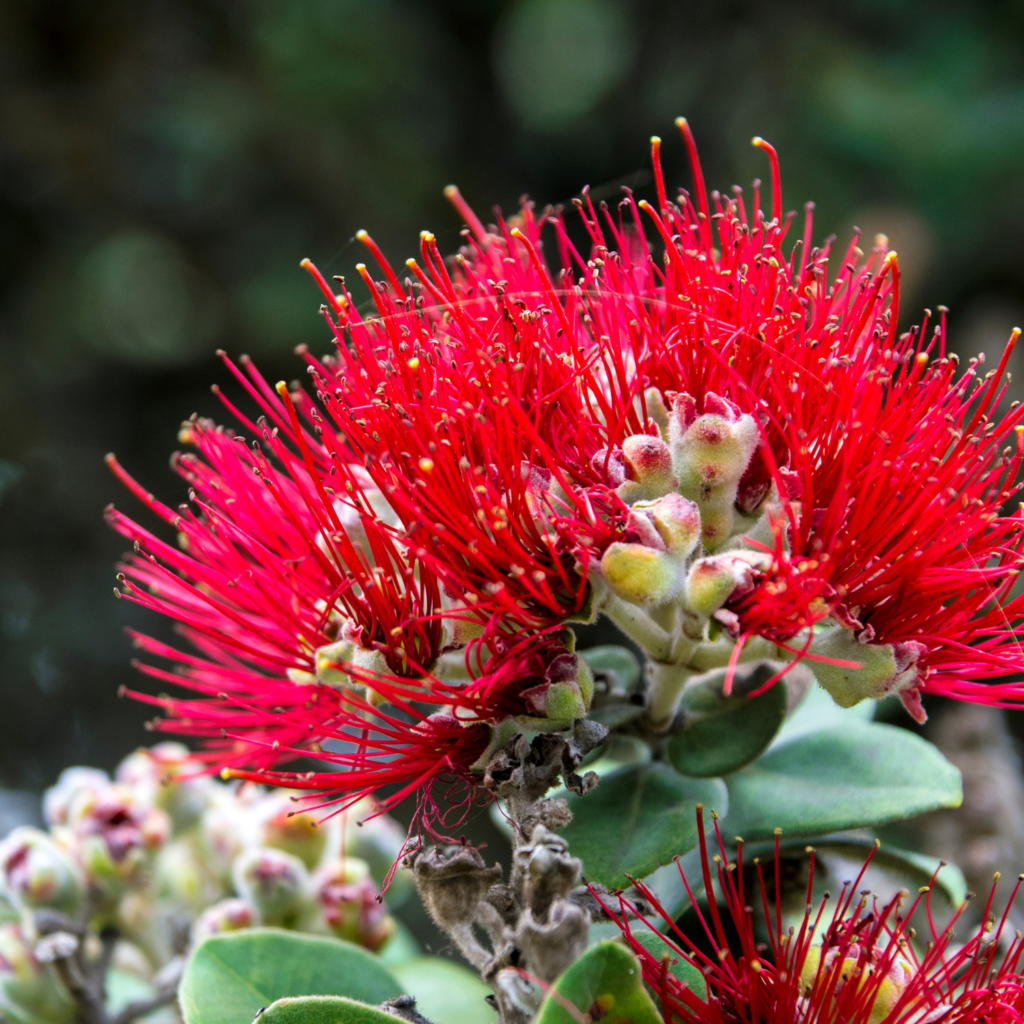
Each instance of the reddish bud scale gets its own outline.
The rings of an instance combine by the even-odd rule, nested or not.
[[[698,942],[682,932],[642,881],[635,886],[656,912],[647,923],[665,943],[660,956],[655,943],[640,943],[626,913],[634,909],[620,896],[620,914],[607,907],[642,965],[644,979],[654,991],[666,1024],[723,1024],[728,1021],[757,1021],[761,1024],[793,1024],[796,1020],[826,1024],[918,1024],[922,1021],[1018,1022],[1024,1006],[1024,981],[1018,971],[1024,948],[1020,935],[1004,936],[1006,913],[996,925],[989,916],[992,894],[984,916],[989,925],[962,944],[954,941],[954,928],[964,909],[963,905],[946,928],[939,930],[931,920],[931,885],[922,891],[904,913],[905,890],[885,904],[858,892],[872,853],[854,883],[845,883],[830,916],[827,897],[814,906],[811,896],[814,872],[813,850],[805,914],[795,927],[783,927],[783,909],[769,893],[779,893],[778,840],[776,846],[774,878],[766,879],[757,860],[757,892],[745,892],[742,840],[730,858],[715,825],[718,851],[713,869],[701,829],[702,884],[709,906],[697,914],[703,934]],[[681,959],[705,978],[706,991],[695,991],[676,978],[668,968]],[[916,945],[907,922],[919,907],[925,911],[931,933]],[[679,868],[692,902],[691,883]]]

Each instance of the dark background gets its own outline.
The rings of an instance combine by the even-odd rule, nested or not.
[[[457,246],[459,222],[441,196],[452,180],[482,214],[495,202],[511,211],[524,191],[543,204],[569,200],[587,182],[610,198],[623,182],[651,192],[647,136],[662,134],[668,182],[690,185],[673,117],[685,113],[695,129],[709,182],[723,188],[768,172],[750,137],[763,134],[781,151],[786,208],[817,200],[816,234],[885,231],[901,257],[908,324],[922,305],[948,304],[955,350],[994,354],[1024,313],[1024,4],[880,0],[852,3],[668,3],[651,0],[456,0],[420,4],[362,0],[1,0],[0,25],[0,785],[39,790],[70,762],[110,766],[145,739],[142,708],[116,698],[117,687],[134,682],[124,625],[161,629],[147,614],[113,598],[114,563],[124,544],[103,525],[102,510],[110,500],[136,516],[142,511],[107,473],[101,458],[110,449],[163,500],[177,505],[186,490],[166,467],[179,422],[193,412],[221,415],[208,385],[228,382],[213,350],[252,353],[270,380],[297,375],[296,343],[327,349],[318,293],[297,263],[308,255],[328,274],[350,274],[364,252],[352,234],[365,226],[397,263],[415,252],[420,228],[434,229],[444,250]]]

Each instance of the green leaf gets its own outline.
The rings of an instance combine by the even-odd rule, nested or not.
[[[498,1014],[484,1000],[492,991],[474,972],[450,960],[434,956],[421,956],[392,967],[392,971],[407,992],[416,997],[416,1010],[434,1024],[493,1024]]]
[[[841,726],[851,721],[864,722],[873,720],[878,701],[872,699],[864,700],[851,708],[841,708],[817,682],[812,680],[807,692],[795,709],[786,719],[775,739],[774,746],[789,741],[798,736],[828,728]]]
[[[632,938],[641,945],[657,959],[661,959],[667,952],[671,958],[669,973],[678,980],[683,983],[701,999],[707,1000],[707,984],[704,976],[697,967],[685,960],[656,933],[648,929],[633,928]]]
[[[666,753],[668,760],[676,770],[685,775],[704,778],[717,777],[735,772],[757,758],[769,745],[785,719],[787,707],[787,694],[784,681],[780,679],[767,691],[753,698],[747,695],[770,679],[774,669],[769,667],[764,671],[756,670],[746,677],[737,679],[738,688],[728,697],[721,695],[726,673],[721,671],[688,687],[683,692],[681,706],[684,712],[682,731],[674,734],[667,744]]]
[[[942,892],[954,908],[960,906],[967,897],[967,882],[960,868],[936,858],[883,843],[876,849],[875,838],[861,835],[829,835],[816,840],[813,844],[819,864],[823,862],[831,874],[838,860],[859,867],[871,850],[875,850],[871,865],[904,884],[911,882],[917,887],[929,884],[932,877],[936,878],[936,889]],[[772,857],[774,844],[750,844],[744,851],[745,860],[759,855],[764,861]],[[780,843],[780,851],[784,853],[806,850],[806,841],[793,839]]]
[[[186,1024],[249,1024],[260,1010],[285,997],[316,995],[341,995],[373,1005],[403,993],[400,984],[378,960],[361,947],[334,939],[310,936],[271,928],[246,930],[208,938],[196,949],[186,969],[178,994]]]
[[[728,778],[729,812],[722,829],[728,837],[738,834],[749,840],[768,839],[777,826],[794,835],[813,835],[880,824],[944,807],[956,807],[963,801],[960,773],[933,745],[904,729],[880,724],[849,721],[842,726],[805,734],[773,747],[754,764]]]
[[[646,763],[626,766],[601,777],[598,787],[584,796],[567,795],[574,819],[562,832],[572,852],[583,860],[586,879],[614,888],[624,888],[630,883],[627,876],[643,877],[675,856],[694,848],[698,839],[694,806],[699,802],[723,815],[728,805],[727,789],[721,780],[699,780],[685,778],[662,763]],[[705,821],[711,825],[710,813]]]
[[[640,964],[634,955],[616,939],[591,947],[561,975],[545,998],[535,1019],[536,1024],[578,1024],[582,1019],[606,1020],[615,1024],[662,1024],[662,1019],[643,984]],[[574,1014],[565,1006],[566,1002],[576,1009]]]
[[[602,673],[610,677],[609,681],[613,688],[631,691],[639,678],[640,672],[640,664],[635,654],[628,648],[618,645],[602,645],[578,652],[585,660],[595,673]]]
[[[395,1024],[395,1017],[365,1003],[338,996],[306,996],[284,998],[276,1001],[258,1017],[260,1024]]]

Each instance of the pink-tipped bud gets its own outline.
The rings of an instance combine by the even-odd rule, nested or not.
[[[815,987],[816,979],[820,988],[833,991],[833,1001],[846,1004],[861,1000],[860,992],[870,995],[870,1008],[868,1014],[860,1016],[865,1024],[879,1024],[890,1015],[919,968],[906,958],[898,954],[884,963],[877,963],[878,954],[872,949],[865,958],[863,949],[856,943],[843,948],[833,948],[826,951],[822,960],[822,946],[814,946],[809,949],[800,974],[800,986],[808,995]],[[843,990],[853,985],[855,994]],[[831,978],[837,979],[834,985],[828,983]],[[884,972],[884,977],[879,977],[879,972]]]
[[[287,926],[296,920],[308,891],[309,877],[305,866],[300,859],[282,851],[268,848],[257,848],[245,851],[236,859],[232,874],[236,890],[240,896],[256,909],[261,923]]]
[[[324,923],[339,938],[356,943],[374,952],[380,949],[395,931],[396,926],[385,905],[377,900],[378,886],[371,876],[367,864],[355,857],[347,857],[327,862],[316,873],[313,879],[313,889]]]
[[[165,742],[150,748],[141,748],[124,759],[115,771],[115,782],[133,789],[141,802],[148,802],[167,812],[179,830],[188,828],[197,820],[205,807],[212,780],[202,773],[204,766],[193,758],[187,747],[179,743]]]
[[[68,824],[77,847],[78,860],[88,879],[110,897],[118,896],[128,886],[137,882],[153,856],[169,839],[172,825],[167,814],[145,802],[129,787],[113,785],[98,793],[81,792],[69,809]]]
[[[625,457],[621,447],[602,448],[592,456],[591,463],[592,467],[602,481],[612,487],[619,487],[627,478]]]
[[[690,610],[699,615],[710,616],[724,605],[738,588],[742,592],[749,592],[752,586],[752,569],[750,564],[742,559],[726,555],[699,559],[692,564],[687,577],[686,592],[686,603]]]
[[[601,561],[601,571],[608,585],[617,596],[630,603],[648,607],[660,605],[673,597],[680,589],[680,566],[676,559],[665,551],[656,550],[637,543],[614,542],[606,550]]]
[[[548,665],[543,683],[525,690],[521,694],[531,714],[537,717],[563,722],[584,718],[589,710],[594,690],[594,679],[592,671],[585,660],[573,653],[566,652],[552,659]]]
[[[678,486],[673,470],[672,458],[669,446],[659,437],[646,434],[637,434],[624,439],[622,447],[626,478],[617,488],[618,495],[628,503],[660,497]]]
[[[674,470],[679,480],[680,493],[696,502],[701,512],[703,542],[709,552],[719,549],[731,536],[739,484],[760,442],[759,428],[753,417],[740,411],[732,402],[713,394],[706,395],[704,401],[705,412],[697,416],[695,400],[689,394],[676,395],[669,427]]]
[[[50,827],[66,825],[70,806],[79,794],[86,791],[98,792],[108,787],[112,783],[109,775],[101,770],[88,767],[71,767],[63,770],[56,784],[45,791],[43,802],[44,819]]]
[[[654,525],[667,549],[676,559],[686,559],[692,554],[700,540],[701,532],[701,517],[699,508],[695,503],[677,493],[670,493],[648,506],[643,506],[644,510],[652,517]]]
[[[67,855],[48,834],[31,827],[19,827],[12,831],[0,845],[0,877],[7,893],[21,906],[27,908],[48,908],[72,915],[78,913],[84,892],[84,887],[75,866]]]
[[[237,898],[227,898],[206,909],[193,923],[191,933],[193,945],[197,945],[205,939],[211,936],[253,927],[256,922],[256,913],[253,907],[244,900]]]

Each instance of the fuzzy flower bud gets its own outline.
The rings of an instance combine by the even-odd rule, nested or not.
[[[660,497],[678,486],[678,481],[674,475],[671,452],[668,445],[661,438],[645,434],[638,434],[625,439],[622,444],[622,451],[625,479],[617,488],[617,493],[626,503],[631,504],[639,500],[650,500]]]
[[[214,789],[210,803],[200,819],[199,835],[206,862],[218,878],[225,882],[230,881],[232,867],[239,854],[248,846],[257,844],[257,806],[262,797],[262,790],[255,785],[246,784],[235,792],[218,786]]]
[[[178,829],[188,828],[198,819],[206,804],[211,781],[207,776],[202,776],[203,765],[192,758],[188,748],[179,743],[165,742],[148,749],[141,748],[124,759],[115,771],[115,782],[134,789],[141,801],[148,802],[167,812]]]
[[[13,830],[0,845],[0,874],[5,888],[15,902],[26,908],[49,908],[73,915],[79,910],[83,894],[83,886],[73,863],[49,835],[31,827],[20,827]]]
[[[313,876],[313,891],[325,924],[338,937],[358,944],[374,952],[380,949],[394,932],[396,925],[383,903],[377,900],[377,886],[366,863],[356,858],[347,857],[326,862]]]
[[[256,913],[252,906],[244,900],[237,898],[227,898],[206,909],[192,924],[191,935],[193,945],[197,945],[210,936],[252,927],[256,921]]]
[[[153,872],[156,894],[159,899],[177,908],[197,913],[222,894],[220,887],[190,839],[182,839],[173,842],[163,848],[155,858]]]
[[[758,558],[757,553],[730,554],[697,559],[691,566],[686,580],[686,601],[689,608],[698,615],[709,616],[718,610],[732,597],[747,593],[753,588],[752,561]]]
[[[674,469],[679,479],[679,492],[699,505],[702,523],[702,536],[706,550],[715,551],[727,541],[732,533],[735,504],[739,483],[760,441],[758,425],[752,416],[741,412],[733,403],[710,392],[704,399],[705,413],[698,415],[695,400],[688,394],[678,395],[674,401],[669,427]]]
[[[316,671],[316,681],[328,686],[336,688],[351,685],[352,681],[344,666],[352,661],[354,646],[352,642],[347,640],[340,640],[317,650],[315,655]]]
[[[915,684],[919,676],[918,662],[927,651],[924,645],[914,641],[878,645],[861,641],[853,631],[838,626],[814,638],[810,648],[812,659],[809,664],[820,685],[827,690],[838,705],[845,708],[851,707],[868,698],[880,699],[894,693],[898,695],[908,712],[920,723],[927,718],[921,704],[920,693]],[[815,656],[848,663],[858,663],[860,668],[813,660]]]
[[[601,562],[601,571],[611,590],[621,599],[640,606],[651,607],[663,604],[672,598],[679,590],[679,565],[666,551],[653,549],[640,543],[613,542],[604,552]]]
[[[154,852],[164,845],[171,834],[171,823],[166,813],[141,802],[133,791],[123,786],[113,785],[100,792],[85,791],[79,794],[69,810],[68,819],[69,828],[77,843],[78,859],[87,876],[109,895],[118,895],[128,885],[137,882]]]
[[[66,825],[70,807],[80,792],[86,791],[99,792],[110,786],[111,780],[107,773],[99,769],[78,766],[64,769],[55,785],[46,790],[43,799],[43,812],[46,823],[52,827]]]
[[[303,812],[287,790],[278,790],[268,795],[260,808],[260,826],[258,832],[258,842],[262,846],[278,849],[298,857],[310,869],[316,866],[323,854],[327,840],[327,831],[319,827],[315,816],[309,812]]]
[[[834,993],[835,1000],[850,1000],[850,995],[840,995],[845,985],[854,984],[857,990],[868,989],[873,991],[872,1004],[864,1024],[880,1024],[892,1011],[915,974],[917,969],[909,960],[897,955],[888,965],[885,978],[878,984],[874,976],[879,968],[873,964],[870,955],[855,943],[841,951],[835,948],[826,951],[822,962],[822,946],[810,947],[800,975],[800,984],[805,993],[811,993],[817,979],[838,975],[840,982]]]
[[[570,721],[586,717],[594,693],[594,679],[592,671],[584,659],[568,651],[555,657],[547,665],[544,683],[524,690],[521,695],[530,712],[540,718],[556,721]]]
[[[24,934],[20,925],[9,923],[0,926],[0,1017],[12,1024],[67,1024],[77,1016],[75,1006],[63,987],[46,964],[40,962]]]
[[[299,858],[279,850],[266,848],[257,848],[243,852],[236,861],[232,873],[235,887],[240,896],[255,908],[262,924],[288,925],[296,919],[308,889],[309,877],[305,866]]]

